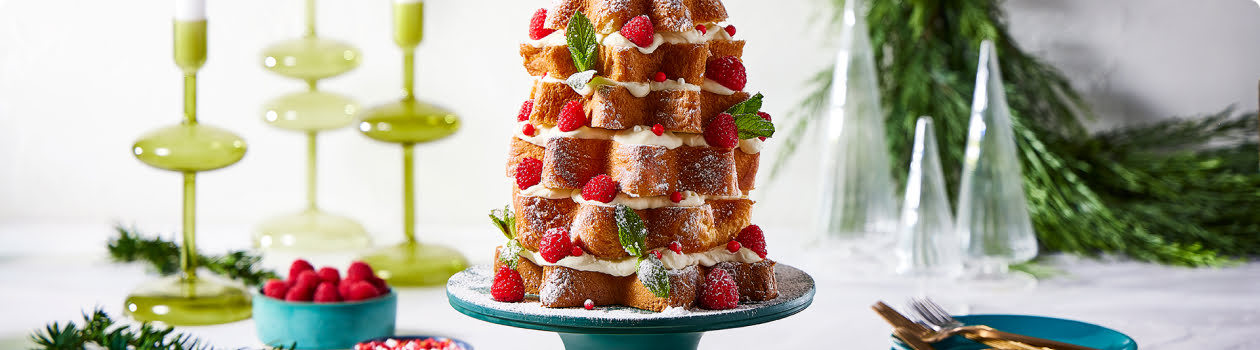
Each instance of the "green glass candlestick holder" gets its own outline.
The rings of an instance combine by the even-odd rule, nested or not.
[[[246,144],[240,137],[226,130],[199,124],[196,113],[196,74],[206,59],[206,21],[204,17],[204,3],[200,0],[181,0],[176,3],[177,13],[174,25],[175,61],[184,72],[184,118],[181,124],[156,130],[141,137],[132,147],[133,154],[144,163],[155,168],[177,172],[183,174],[183,240],[180,249],[181,274],[142,284],[126,297],[124,309],[126,314],[141,322],[155,321],[171,325],[202,325],[226,323],[249,318],[251,314],[251,297],[242,286],[206,275],[198,275],[195,230],[196,178],[198,173],[226,167],[239,161],[246,153]]]
[[[315,0],[305,0],[306,33],[300,38],[280,42],[264,49],[262,61],[264,67],[277,74],[305,81],[309,89],[272,99],[264,107],[264,121],[274,127],[305,134],[307,149],[306,189],[307,193],[306,208],[298,212],[275,217],[260,223],[254,238],[255,247],[265,251],[283,251],[298,254],[322,253],[363,249],[371,246],[371,238],[365,229],[353,219],[324,211],[317,204],[317,155],[317,139],[320,132],[342,128],[352,124],[359,109],[358,104],[348,97],[317,90],[318,81],[345,73],[359,65],[360,52],[349,44],[317,37],[315,27]]]
[[[403,176],[404,242],[380,249],[361,258],[375,268],[376,274],[395,286],[439,286],[445,284],[449,277],[467,267],[467,259],[457,251],[448,247],[418,242],[415,231],[415,165],[414,148],[416,144],[438,140],[449,136],[459,129],[460,119],[452,112],[432,104],[417,100],[414,93],[414,53],[423,36],[423,1],[395,0],[393,5],[395,42],[403,50],[403,84],[405,96],[399,101],[376,107],[365,112],[360,119],[359,129],[364,135],[379,141],[401,144],[403,151]]]

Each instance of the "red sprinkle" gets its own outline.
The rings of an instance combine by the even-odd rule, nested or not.
[[[575,257],[579,257],[583,255],[584,251],[583,250],[580,246],[575,245],[571,250],[570,255]]]
[[[684,198],[684,196],[682,192],[674,191],[676,192],[671,193],[670,198],[671,201],[675,203],[680,203]]]
[[[652,128],[652,132],[657,136],[662,136],[664,131],[664,129],[663,125],[659,124],[655,124]]]
[[[733,25],[727,25],[729,26],[725,27],[725,31],[729,34],[728,35],[733,37],[736,33],[736,27]]]
[[[595,305],[594,306],[594,302],[590,299],[586,299],[583,305],[586,310],[593,310]]]
[[[525,124],[523,128],[523,134],[527,136],[534,136],[536,131],[534,126],[531,124]]]
[[[696,28],[699,31],[703,34],[707,34],[707,28],[705,25],[701,24],[702,25],[697,25]]]
[[[654,250],[649,252],[658,260],[662,258],[661,253],[658,251]]]
[[[727,245],[727,250],[731,253],[737,253],[742,247],[742,245],[737,241],[729,241]]]
[[[667,75],[663,72],[656,72],[653,79],[656,82],[661,83],[659,82],[664,82],[668,79]]]

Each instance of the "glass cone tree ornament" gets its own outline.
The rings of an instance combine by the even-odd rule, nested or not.
[[[956,278],[963,273],[960,241],[956,234],[933,124],[931,117],[920,117],[917,121],[914,141],[897,236],[897,250],[898,264],[896,270],[898,274],[923,278]]]
[[[1003,289],[1029,287],[1036,283],[1030,275],[1011,273],[1009,265],[1029,261],[1037,255],[1038,245],[1028,211],[1020,162],[1012,128],[998,57],[992,42],[985,40],[981,45],[966,148],[964,155],[957,210],[957,227],[971,272],[970,280],[996,284],[995,288]]]
[[[352,46],[335,40],[317,37],[315,27],[316,10],[314,0],[305,0],[306,29],[302,37],[276,43],[264,49],[262,60],[263,67],[274,73],[306,82],[307,90],[284,95],[265,103],[262,117],[270,126],[305,134],[307,150],[306,187],[307,194],[306,208],[298,212],[271,218],[260,224],[254,236],[255,247],[267,252],[270,260],[287,262],[298,256],[312,257],[307,255],[361,250],[371,246],[371,238],[365,229],[353,219],[324,211],[317,206],[316,157],[318,133],[345,127],[353,124],[359,105],[349,97],[317,90],[318,81],[345,73],[359,65],[360,52]]]
[[[416,144],[439,140],[455,133],[460,128],[460,119],[452,112],[432,104],[418,100],[414,93],[414,74],[415,50],[423,38],[424,2],[415,0],[393,0],[394,42],[403,50],[403,98],[399,101],[372,108],[361,115],[358,129],[367,137],[384,142],[401,144],[403,152],[403,178],[404,242],[377,250],[361,258],[374,268],[377,275],[396,286],[432,286],[445,284],[449,277],[467,267],[467,260],[462,254],[451,248],[432,244],[422,244],[417,241],[415,229],[415,165],[414,148]]]
[[[888,243],[897,225],[897,207],[884,126],[885,118],[881,106],[875,63],[865,20],[865,0],[851,0],[845,2],[843,25],[839,50],[836,60],[830,100],[829,115],[826,119],[821,164],[822,187],[818,227],[824,238],[880,244]]]
[[[173,28],[175,62],[184,74],[184,116],[180,124],[159,129],[146,134],[136,141],[132,148],[133,156],[151,167],[180,173],[183,178],[183,219],[180,253],[181,273],[142,284],[128,295],[124,303],[125,314],[141,322],[159,321],[169,325],[204,325],[226,323],[250,318],[252,309],[250,294],[237,284],[218,279],[210,275],[198,274],[195,226],[196,206],[196,179],[198,173],[227,167],[242,159],[246,151],[245,140],[230,131],[201,124],[198,119],[196,104],[196,77],[207,56],[207,24],[204,0],[176,0]]]

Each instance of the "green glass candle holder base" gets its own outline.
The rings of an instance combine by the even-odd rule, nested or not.
[[[192,280],[179,276],[170,276],[143,284],[126,297],[124,306],[125,314],[140,322],[160,322],[174,326],[214,325],[233,322],[250,318],[252,307],[250,295],[243,287],[208,276],[200,276]]]
[[[260,224],[254,240],[255,247],[261,250],[270,250],[305,253],[314,253],[365,249],[372,246],[371,237],[359,223],[349,218],[319,210],[306,210],[298,213],[275,217]]]
[[[467,259],[459,252],[451,248],[438,245],[405,242],[397,245],[383,248],[361,258],[365,262],[372,266],[378,276],[387,281],[390,285],[406,287],[440,286],[446,284],[449,277],[468,267]]]
[[[273,126],[287,130],[308,132],[323,131],[339,129],[352,124],[359,107],[355,101],[348,97],[338,94],[319,91],[301,91],[279,97],[267,102],[263,107],[264,121]]]
[[[454,113],[441,107],[413,99],[404,99],[400,101],[376,107],[365,112],[361,117],[359,128],[364,135],[379,141],[398,143],[423,143],[445,138],[456,132],[460,126],[460,120]]]
[[[339,75],[356,68],[359,64],[360,55],[358,49],[348,44],[338,41],[310,36],[283,41],[266,48],[263,54],[263,67],[283,76],[304,80],[319,80]]]

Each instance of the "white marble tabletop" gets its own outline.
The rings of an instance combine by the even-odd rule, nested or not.
[[[1033,290],[1013,292],[978,291],[965,284],[928,293],[948,306],[973,313],[1016,313],[1068,318],[1099,324],[1125,333],[1136,339],[1142,349],[1260,349],[1260,262],[1218,269],[1189,269],[1120,261],[1103,261],[1055,255],[1046,262],[1065,274],[1043,280]],[[914,282],[861,268],[862,262],[821,258],[804,253],[780,254],[778,260],[801,268],[816,277],[818,291],[812,306],[799,314],[776,322],[743,328],[705,333],[700,349],[783,348],[820,349],[888,349],[888,327],[868,307],[878,299],[897,305],[921,291]],[[8,347],[51,320],[77,320],[83,311],[98,305],[119,316],[123,298],[132,287],[150,278],[143,266],[110,264],[102,251],[75,251],[65,252],[31,249],[44,243],[14,240],[16,231],[30,234],[32,229],[0,225],[0,236],[10,244],[0,250],[0,315],[0,347]],[[560,339],[553,333],[512,328],[480,321],[456,312],[449,306],[442,288],[400,289],[398,334],[439,334],[466,340],[479,349],[561,349]],[[252,320],[223,325],[179,328],[198,336],[221,348],[258,347]],[[482,247],[473,247],[470,252],[488,251]],[[477,263],[490,259],[470,256]]]

